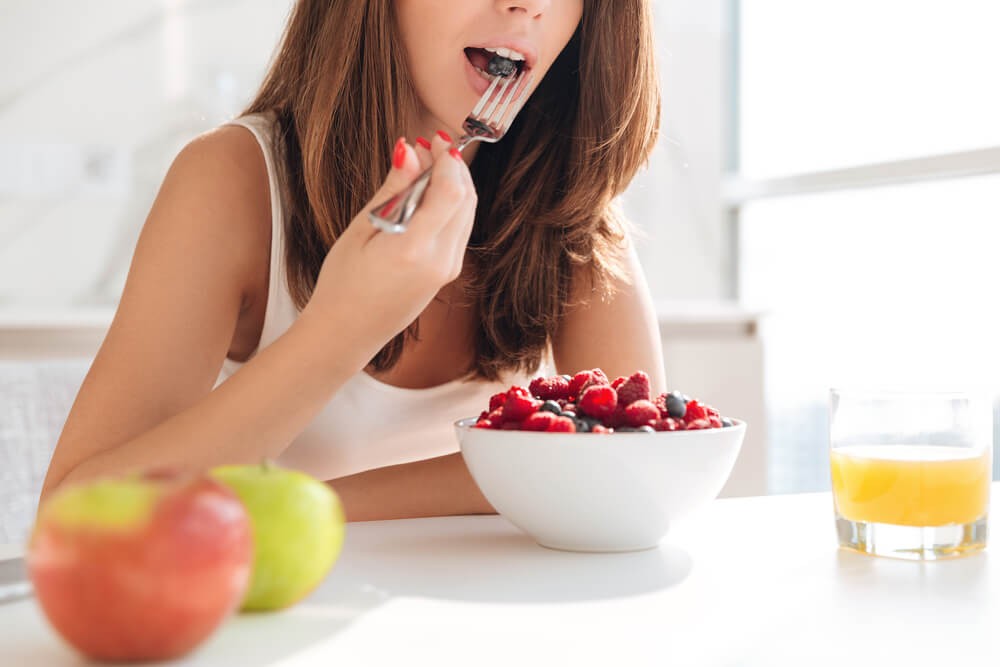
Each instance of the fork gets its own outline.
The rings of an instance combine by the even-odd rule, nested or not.
[[[534,75],[522,71],[515,77],[495,77],[463,124],[463,133],[454,146],[460,151],[474,141],[494,143],[503,138],[526,100]],[[407,188],[369,211],[370,222],[380,231],[396,234],[406,231],[409,221],[420,202],[430,179],[432,168],[428,168]],[[496,90],[495,100],[490,100]]]

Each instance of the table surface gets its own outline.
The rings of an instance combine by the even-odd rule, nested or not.
[[[279,613],[233,616],[199,649],[171,665],[199,666],[402,665],[750,665],[885,664],[997,664],[1000,653],[995,631],[1000,625],[1000,572],[991,573],[990,550],[958,560],[923,563],[865,556],[836,548],[830,493],[718,500],[674,527],[658,549],[624,554],[579,554],[544,549],[500,517],[453,517],[349,524],[344,552],[330,575],[310,597],[292,608]],[[0,666],[86,664],[50,630],[34,598],[0,605]],[[20,553],[20,547],[0,545],[0,556]],[[997,487],[994,483],[992,511],[997,512]]]

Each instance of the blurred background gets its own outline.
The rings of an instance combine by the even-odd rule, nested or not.
[[[703,399],[752,425],[727,495],[817,491],[829,488],[827,457],[827,396],[830,386],[977,387],[997,394],[1000,324],[994,312],[1000,267],[994,257],[1000,233],[1000,90],[992,81],[1000,53],[1000,3],[990,0],[920,3],[904,0],[655,0],[664,107],[661,142],[648,168],[624,196],[625,209],[644,233],[639,250],[658,309],[670,386]],[[164,173],[179,149],[194,136],[229,119],[245,105],[261,79],[291,5],[291,0],[4,0],[0,10],[0,166],[0,508],[0,543],[23,534],[58,432],[114,312],[138,233]]]

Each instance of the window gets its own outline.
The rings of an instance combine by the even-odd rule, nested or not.
[[[1000,17],[1000,6],[988,0],[963,0],[947,5],[890,0],[819,3],[772,0],[739,4],[739,168],[727,184],[727,205],[738,223],[738,290],[743,303],[769,312],[765,325],[772,491],[828,489],[826,392],[833,385],[976,386],[998,389],[1000,321],[992,310],[1000,272],[995,256],[1000,237],[1000,91],[991,83],[1000,48],[992,31]]]

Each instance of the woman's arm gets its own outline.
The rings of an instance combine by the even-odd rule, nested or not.
[[[650,375],[651,391],[654,395],[666,391],[666,383],[661,340],[657,318],[646,280],[634,248],[630,243],[625,253],[625,272],[629,282],[615,281],[613,298],[605,301],[592,294],[587,280],[576,280],[572,302],[583,304],[574,307],[565,315],[553,341],[554,360],[560,372],[571,373],[599,366],[612,380],[618,376],[628,376],[641,369]]]
[[[264,157],[252,136],[244,128],[227,127],[195,141],[181,152],[167,176],[142,231],[115,319],[84,381],[60,437],[44,483],[41,500],[62,483],[153,466],[192,470],[224,462],[253,462],[278,455],[348,377],[375,351],[351,337],[348,322],[313,322],[305,315],[281,338],[244,365],[242,369],[215,391],[211,390],[231,343],[240,310],[247,307],[253,281],[266,279],[271,217]],[[341,330],[334,341],[329,334],[333,327]]]
[[[474,219],[476,195],[467,167],[444,139],[436,138],[433,150],[433,177],[405,235],[377,234],[368,221],[367,208],[399,191],[420,174],[418,155],[400,139],[403,160],[396,162],[381,189],[338,238],[327,255],[309,303],[289,329],[214,391],[213,384],[231,345],[239,315],[255,294],[267,294],[259,282],[268,265],[271,219],[266,168],[258,145],[245,129],[233,127],[217,131],[187,147],[172,166],[142,232],[116,317],[76,399],[51,461],[40,500],[64,482],[152,467],[198,470],[220,463],[242,463],[277,457],[309,423],[349,377],[360,371],[386,341],[415,319],[442,287],[457,278]]]
[[[348,521],[364,521],[453,515],[496,514],[495,510],[482,494],[472,477],[460,452],[440,457],[370,470],[329,481],[342,500]]]

